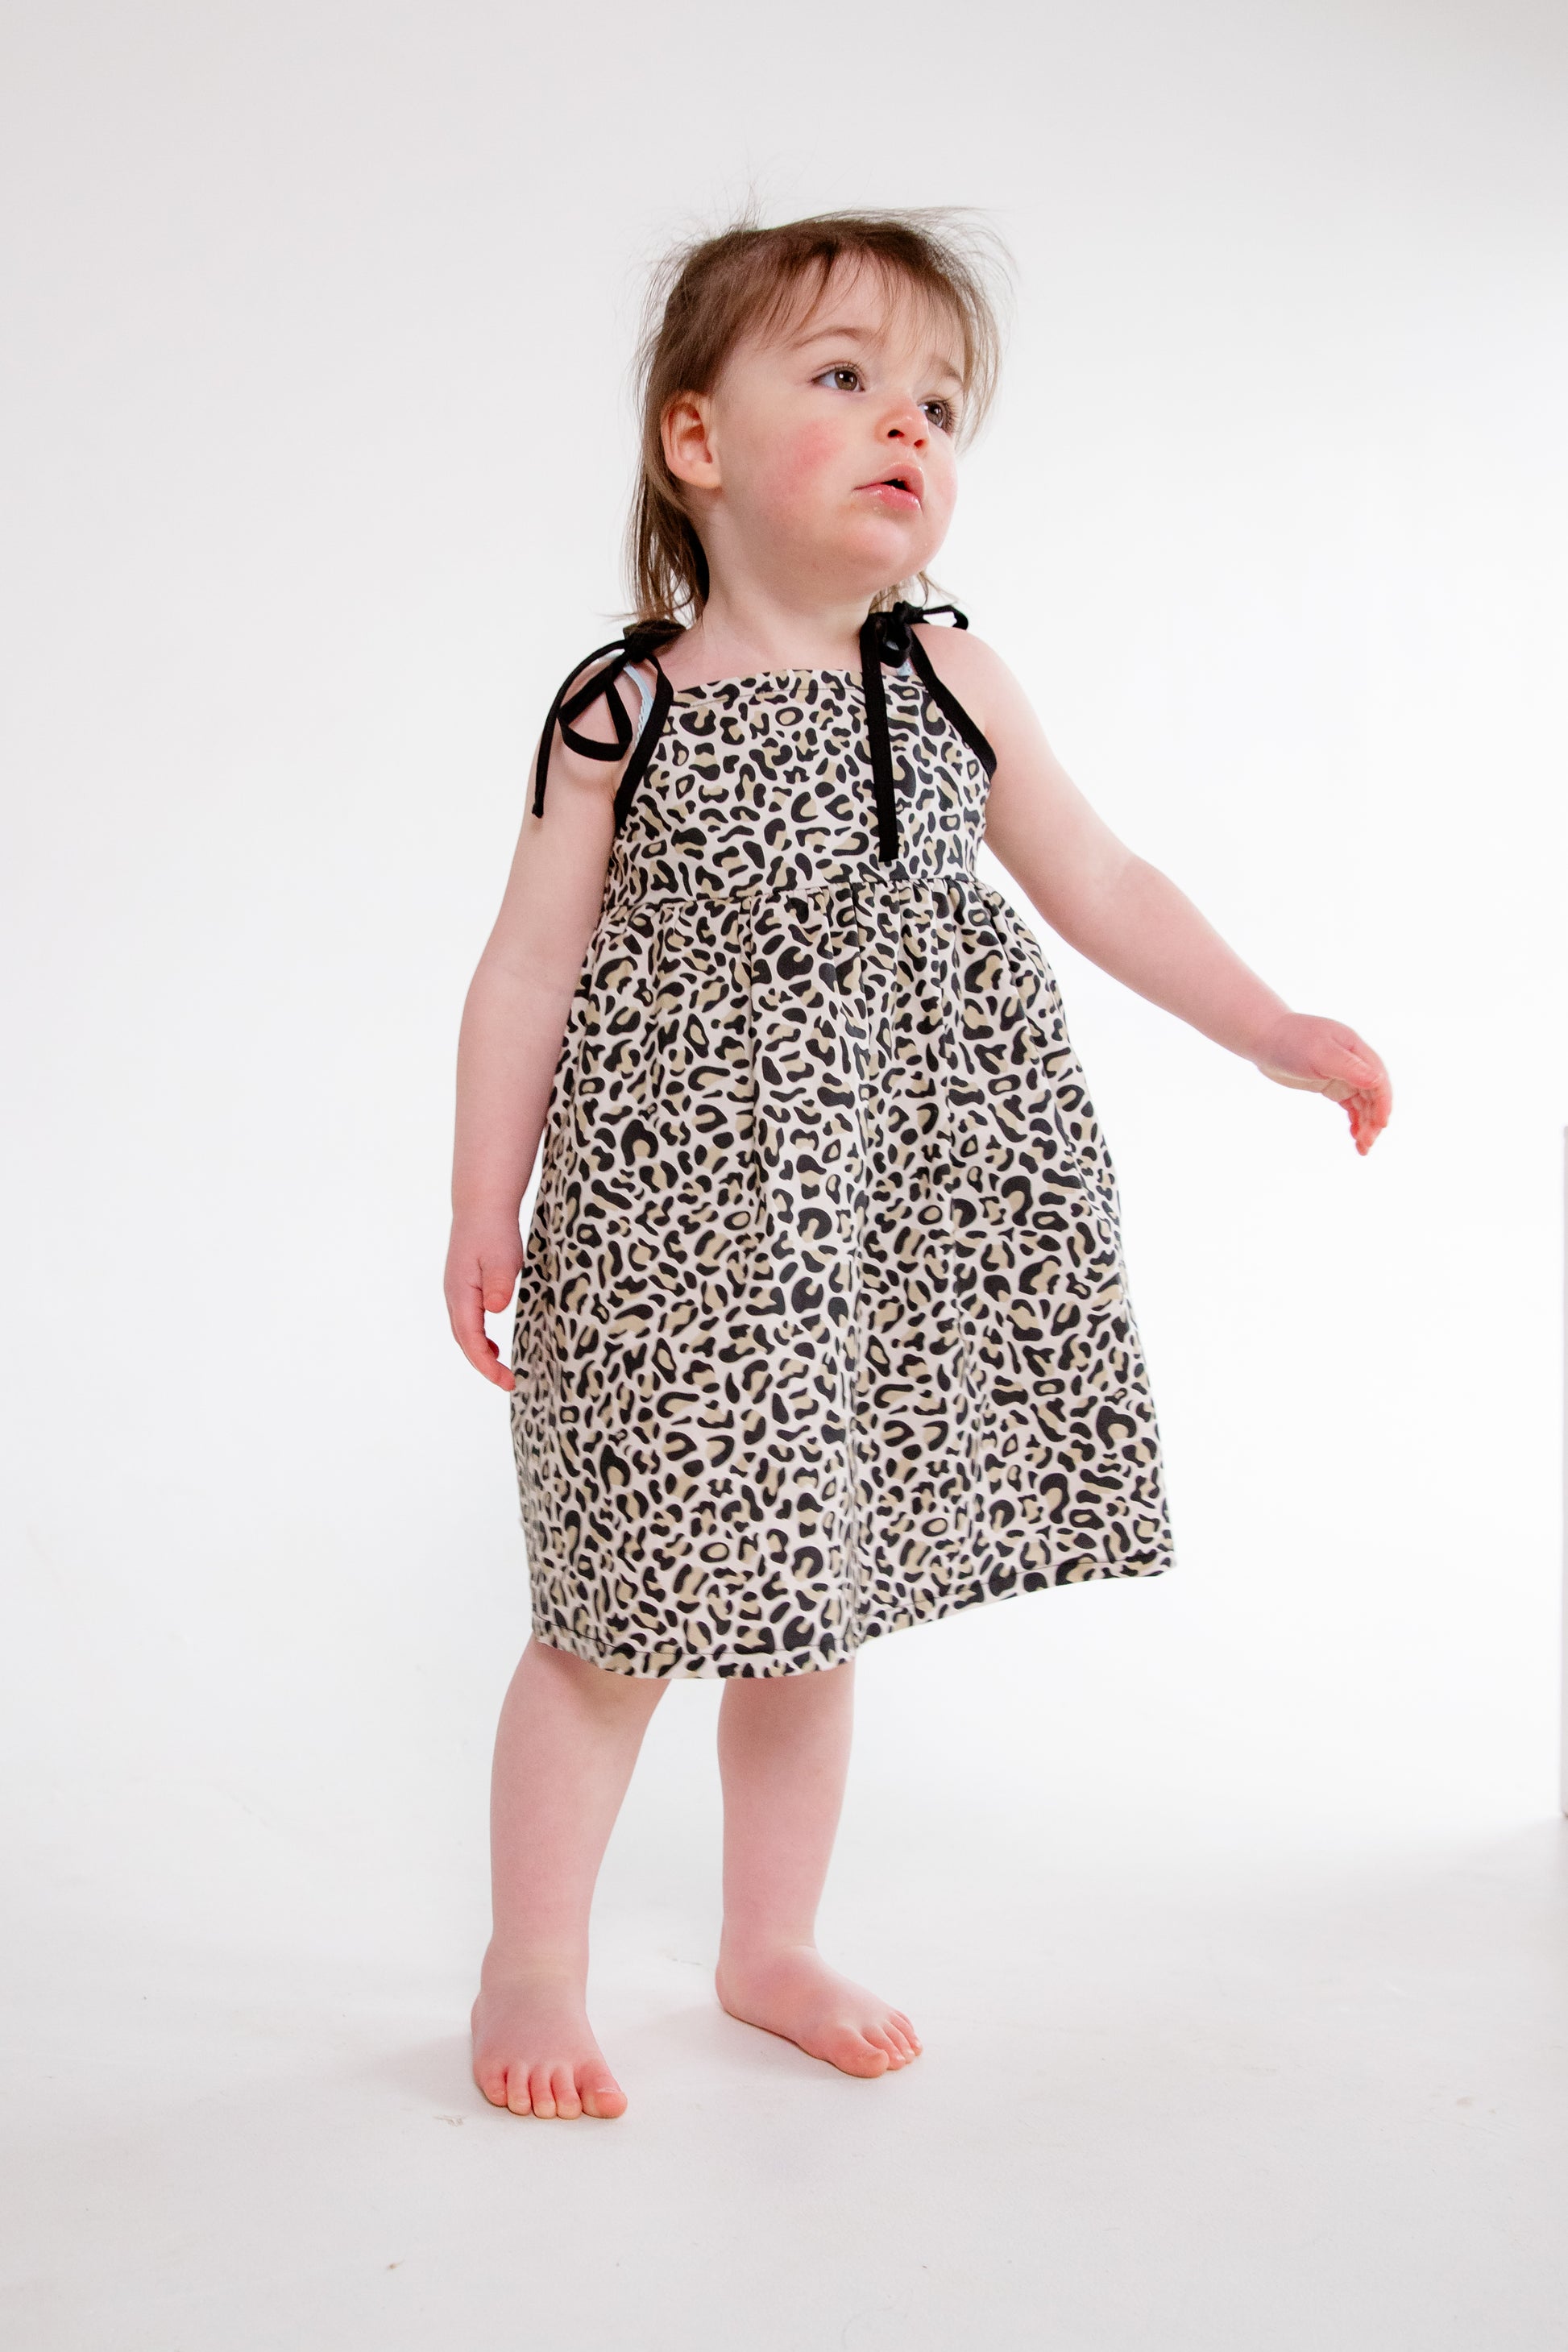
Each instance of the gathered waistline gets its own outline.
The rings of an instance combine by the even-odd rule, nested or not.
[[[760,899],[812,904],[854,893],[892,902],[906,900],[921,892],[951,891],[956,886],[995,905],[1005,904],[1001,893],[982,882],[972,866],[956,866],[921,875],[891,877],[873,867],[822,885],[795,885],[763,882],[733,891],[628,890],[605,895],[600,921],[633,914],[647,907],[660,905],[734,906]]]

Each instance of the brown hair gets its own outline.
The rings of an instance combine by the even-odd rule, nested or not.
[[[1009,257],[995,233],[958,212],[922,209],[876,214],[830,213],[769,228],[743,221],[715,236],[682,246],[665,257],[650,287],[637,374],[641,422],[640,470],[627,534],[628,569],[637,619],[671,625],[700,613],[710,589],[707,558],[663,449],[662,425],[670,404],[679,394],[710,393],[732,351],[748,332],[765,331],[819,298],[840,260],[865,261],[889,282],[900,280],[950,313],[960,330],[964,401],[958,423],[961,441],[973,436],[994,395],[1002,337],[998,313]],[[874,602],[882,607],[910,588],[931,585],[922,573],[918,583],[892,583]]]

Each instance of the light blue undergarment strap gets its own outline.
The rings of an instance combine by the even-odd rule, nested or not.
[[[641,707],[635,727],[633,741],[640,735],[655,700],[654,689],[647,683],[639,669],[628,666],[624,674],[637,688],[640,698]]]

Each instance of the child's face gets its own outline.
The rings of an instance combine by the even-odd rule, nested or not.
[[[766,338],[745,340],[733,352],[711,394],[678,401],[666,421],[666,449],[673,470],[686,484],[717,587],[736,568],[790,598],[864,600],[925,568],[945,539],[956,498],[955,432],[960,397],[962,348],[955,321],[914,289],[860,265],[835,271],[811,310]]]

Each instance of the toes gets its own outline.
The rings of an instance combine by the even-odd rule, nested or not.
[[[560,2064],[551,2071],[551,2086],[556,2116],[563,2118],[576,2118],[584,2111],[571,2064]]]
[[[507,2075],[504,2068],[495,2068],[483,2073],[475,2070],[474,2079],[483,2096],[491,2104],[504,2107],[508,2103]]]
[[[831,2036],[827,2050],[830,2062],[845,2072],[867,2078],[879,2076],[888,2071],[892,2063],[889,2052],[851,2028]]]
[[[572,2119],[585,2113],[605,2116],[619,2116],[626,2106],[626,2097],[603,2066],[584,2068],[580,2088],[577,2071],[571,2063],[544,2063],[499,2075],[487,2074],[479,2084],[487,2098],[520,2116],[531,2115],[544,2119]]]
[[[626,2096],[605,2068],[600,2065],[580,2069],[579,2088],[583,2111],[591,2116],[605,2119],[618,2117],[625,2112],[627,2104]]]
[[[910,2053],[901,2037],[891,2027],[868,2029],[867,2037],[873,2046],[886,2051],[890,2067],[900,2067],[908,2063]]]

